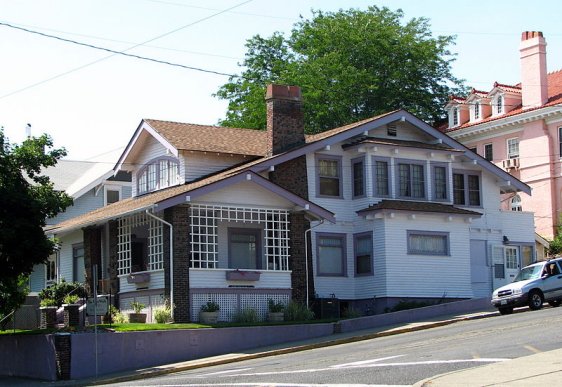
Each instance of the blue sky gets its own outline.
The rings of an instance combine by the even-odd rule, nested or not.
[[[467,81],[468,86],[489,91],[494,81],[511,84],[519,82],[519,44],[521,32],[527,30],[542,30],[547,40],[548,71],[562,70],[562,36],[558,21],[562,11],[560,0],[522,1],[453,2],[438,0],[350,1],[320,0],[251,1],[243,0],[17,0],[0,0],[0,22],[120,51],[148,42],[132,49],[130,53],[223,73],[240,73],[237,65],[244,57],[246,40],[254,35],[270,36],[274,31],[288,32],[301,15],[308,19],[311,8],[327,11],[351,8],[364,9],[371,5],[386,6],[393,10],[400,8],[405,12],[405,21],[415,17],[428,17],[434,35],[457,35],[456,45],[449,48],[458,55],[453,67],[454,75]],[[11,142],[21,142],[25,134],[25,124],[31,123],[34,136],[47,131],[54,139],[55,145],[67,147],[70,159],[85,159],[126,145],[141,119],[148,118],[203,124],[216,124],[226,111],[226,101],[220,101],[211,95],[227,81],[227,77],[129,58],[46,38],[0,25],[0,122]]]

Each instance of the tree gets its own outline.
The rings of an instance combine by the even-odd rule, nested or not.
[[[67,154],[64,149],[53,149],[52,139],[46,133],[40,137],[27,139],[20,145],[11,145],[0,127],[0,267],[0,316],[13,310],[14,306],[9,297],[10,292],[20,291],[24,283],[23,279],[31,273],[34,265],[44,263],[55,250],[55,241],[48,238],[43,231],[46,219],[54,216],[72,204],[72,200],[66,193],[55,191],[48,177],[41,175],[41,169],[55,165],[58,160]]]
[[[451,67],[454,55],[446,48],[454,43],[454,36],[432,37],[427,18],[415,18],[402,25],[403,12],[373,6],[364,11],[354,9],[332,12],[313,11],[312,20],[302,20],[296,23],[289,38],[278,32],[266,39],[257,35],[247,41],[248,50],[241,65],[245,68],[241,75],[230,77],[229,82],[219,88],[215,96],[229,101],[225,119],[220,121],[220,125],[261,129],[265,128],[266,118],[264,102],[264,92],[268,83],[275,83],[297,85],[301,87],[305,104],[305,126],[307,133],[316,133],[393,110],[403,108],[429,122],[435,122],[444,118],[444,107],[450,94],[462,94],[466,91],[461,81],[452,76]]]

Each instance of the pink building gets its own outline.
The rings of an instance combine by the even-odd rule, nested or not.
[[[502,168],[529,185],[532,189],[532,196],[515,193],[504,195],[502,209],[510,211],[527,211],[535,213],[535,230],[537,234],[537,240],[552,239],[560,222],[562,207],[562,70],[547,73],[546,56],[546,42],[542,32],[528,31],[522,33],[520,48],[521,82],[515,85],[507,85],[496,82],[489,92],[473,89],[466,98],[452,97],[446,107],[449,115],[448,125],[441,130],[478,154]],[[543,251],[537,250],[540,259]]]

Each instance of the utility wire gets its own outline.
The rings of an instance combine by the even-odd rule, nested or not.
[[[116,55],[122,55],[135,58],[187,69],[191,70],[232,77],[236,77],[236,75],[198,68],[141,56],[127,53],[130,50],[162,38],[199,23],[244,5],[254,0],[247,0],[238,4],[193,22],[170,31],[138,44],[132,46],[124,50],[120,51],[113,50],[80,42],[51,35],[1,22],[0,26],[3,26],[46,37],[70,43],[79,45],[104,51],[112,53],[109,55],[94,61],[72,69],[36,83],[27,86],[1,96],[0,99],[4,98],[29,89],[39,85],[59,78],[110,58]]]

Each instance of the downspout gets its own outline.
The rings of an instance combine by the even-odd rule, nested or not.
[[[169,239],[170,247],[169,245],[170,257],[170,302],[171,316],[173,321],[174,315],[174,301],[173,272],[174,274],[173,267],[173,228],[172,224],[168,222],[163,219],[156,216],[150,212],[146,208],[145,212],[148,216],[166,225],[170,228],[170,235]]]
[[[324,223],[324,219],[322,219],[319,224],[316,225],[305,230],[305,265],[306,287],[306,303],[307,309],[309,306],[309,276],[308,271],[309,273],[308,262],[308,242],[307,233],[311,234],[310,233],[312,229],[322,225]]]

